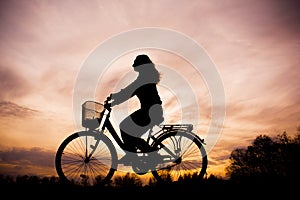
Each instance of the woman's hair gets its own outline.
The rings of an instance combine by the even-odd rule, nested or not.
[[[147,55],[143,54],[139,55],[138,55],[134,61],[133,65],[132,65],[135,69],[136,71],[141,72],[147,76],[147,80],[150,77],[158,83],[160,81],[161,75],[160,73],[155,66],[155,65]]]

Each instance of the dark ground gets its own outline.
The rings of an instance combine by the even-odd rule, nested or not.
[[[170,199],[179,199],[188,200],[185,198],[202,199],[217,199],[215,198],[235,199],[298,199],[300,193],[299,182],[281,181],[277,180],[269,181],[252,181],[241,183],[236,183],[226,180],[220,180],[216,179],[208,181],[196,183],[195,182],[175,183],[166,185],[144,186],[120,186],[116,187],[110,186],[86,187],[88,188],[70,186],[57,183],[52,183],[40,184],[30,182],[14,183],[1,183],[0,191],[2,195],[8,199],[53,199],[71,199],[82,199],[86,198],[105,199],[117,198],[128,199],[159,199],[163,198]]]

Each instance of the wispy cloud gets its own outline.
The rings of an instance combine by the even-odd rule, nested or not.
[[[26,163],[32,165],[42,166],[53,167],[54,158],[55,152],[43,149],[39,147],[33,147],[28,149],[16,147],[6,150],[2,150],[0,153],[0,158],[2,162],[14,164],[12,163]]]
[[[0,116],[3,117],[22,117],[22,118],[38,114],[39,111],[37,110],[32,109],[27,107],[21,106],[15,103],[7,101],[1,101],[0,104]]]
[[[55,152],[49,151],[38,147],[28,148],[29,149],[16,147],[14,148],[5,149],[0,151],[0,173],[3,173],[11,175],[39,175],[44,176],[55,175],[54,170],[54,160]]]

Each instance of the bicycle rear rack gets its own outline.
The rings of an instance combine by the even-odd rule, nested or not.
[[[164,131],[180,130],[192,131],[193,129],[193,125],[191,124],[162,124],[158,126]],[[204,139],[201,138],[197,136],[201,142],[201,143],[206,144],[204,140]]]
[[[158,126],[161,128],[162,128],[162,130],[170,131],[171,130],[180,130],[178,129],[183,130],[192,131],[193,129],[193,125],[191,124],[163,124]]]

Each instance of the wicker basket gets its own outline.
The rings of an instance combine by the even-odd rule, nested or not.
[[[104,108],[103,104],[93,101],[86,101],[86,102],[82,104],[82,126],[86,128],[93,129],[98,128],[102,117],[102,112]]]

